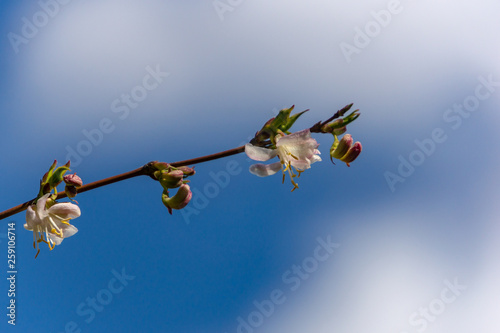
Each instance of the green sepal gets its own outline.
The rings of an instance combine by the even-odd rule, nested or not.
[[[338,138],[335,134],[334,137],[334,141],[330,149],[330,158],[333,163],[333,157],[334,153],[338,146],[339,142]]]
[[[291,107],[280,110],[277,116],[268,120],[259,132],[255,136],[255,141],[259,143],[264,143],[263,147],[270,144],[265,140],[269,139],[271,144],[275,146],[275,136],[280,133],[290,134],[289,130],[300,116],[309,110],[305,110],[291,116],[290,115],[295,106],[293,104]]]
[[[167,189],[164,189],[163,193],[162,194],[162,202],[168,210],[169,214],[172,215],[172,209],[169,205],[168,202],[170,198],[169,199],[169,194]]]
[[[293,105],[289,108],[280,110],[278,114],[274,119],[269,125],[269,128],[271,128],[275,134],[278,129],[283,126],[286,126],[287,123],[292,110],[294,109],[294,105]]]
[[[357,109],[347,116],[343,118],[343,125],[345,126],[349,124],[355,120],[360,116],[360,113],[358,113],[359,109]]]
[[[334,135],[340,135],[346,132],[346,126],[351,123],[358,118],[360,114],[358,113],[359,109],[352,112],[347,116],[346,117],[334,120],[333,121],[322,126],[321,131],[324,133],[331,133]]]
[[[49,183],[50,187],[54,188],[60,184],[63,180],[63,177],[66,172],[70,170],[68,166],[64,165],[57,168],[52,174],[48,180],[48,185]]]
[[[288,130],[292,127],[296,120],[303,114],[310,110],[305,110],[296,114],[295,114],[289,118],[286,124],[279,127],[280,130],[288,134],[289,134]]]
[[[47,173],[45,173],[42,179],[42,183],[46,183],[49,178],[51,177],[54,170],[57,164],[57,160],[54,160],[53,164],[52,164]]]

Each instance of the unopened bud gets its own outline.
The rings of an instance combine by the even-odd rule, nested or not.
[[[340,110],[339,111],[339,115],[342,116],[348,111],[350,110],[350,109],[353,105],[353,103],[352,103],[348,105],[347,105]]]
[[[344,134],[347,130],[347,128],[345,125],[344,127],[340,127],[340,128],[333,129],[332,134],[335,135],[340,135]]]
[[[180,167],[177,168],[177,169],[182,171],[185,176],[191,176],[195,174],[195,172],[194,167],[182,166]]]
[[[163,187],[165,189],[172,188],[176,188],[182,185],[183,184],[183,180],[184,174],[181,170],[174,170],[166,173],[164,169],[158,177],[158,179],[160,183]]]
[[[65,175],[63,178],[64,182],[68,185],[74,186],[75,187],[79,187],[83,185],[82,179],[78,176],[75,174],[77,173],[73,174]]]
[[[348,115],[344,117],[344,114],[351,108],[353,104],[350,104],[338,111],[336,116],[344,118],[334,120],[328,123],[323,124],[321,128],[321,133],[331,133],[334,135],[340,135],[346,132],[346,126],[358,118],[360,114],[358,113],[359,109],[353,111]]]
[[[157,162],[157,161],[153,163],[153,167],[157,170],[164,170],[170,167],[170,165],[168,163],[164,162]]]
[[[341,159],[348,151],[351,146],[353,142],[352,136],[349,134],[345,134],[339,142],[337,138],[331,148],[330,153],[331,158]]]
[[[77,188],[75,186],[71,185],[66,185],[65,188],[65,192],[68,198],[74,198],[77,194]]]
[[[321,131],[324,133],[330,133],[336,136],[340,135],[345,133],[347,129],[346,124],[343,119],[337,119],[329,123],[322,126]]]
[[[192,193],[188,184],[182,184],[179,188],[176,194],[172,198],[168,197],[168,191],[165,190],[162,196],[162,200],[164,204],[167,208],[170,214],[172,214],[172,209],[182,209],[188,204],[192,197]]]
[[[360,154],[362,150],[362,146],[360,142],[356,142],[352,147],[350,147],[348,151],[340,160],[346,163],[349,168],[350,165],[349,163],[353,162]]]
[[[340,128],[345,127],[345,125],[343,125],[343,119],[337,119],[333,121],[324,125],[321,127],[321,131],[324,133],[333,133],[334,130]]]

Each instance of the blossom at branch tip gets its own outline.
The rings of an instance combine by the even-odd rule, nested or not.
[[[249,169],[252,174],[262,177],[273,175],[281,169],[283,173],[283,181],[287,170],[291,178],[292,183],[294,187],[292,191],[299,187],[294,180],[303,171],[310,168],[314,162],[321,161],[320,152],[316,149],[319,145],[316,140],[311,137],[309,129],[286,135],[277,134],[275,138],[276,142],[276,149],[271,149],[255,146],[249,143],[245,147],[245,153],[252,159],[258,161],[266,161],[278,156],[281,161],[269,164],[253,164]],[[297,176],[293,171],[292,167],[298,172]]]
[[[71,236],[78,232],[78,229],[69,223],[69,220],[79,217],[81,214],[80,208],[76,205],[71,203],[56,203],[48,208],[46,206],[50,194],[48,193],[38,199],[37,203],[29,206],[26,213],[26,222],[24,228],[33,232],[33,236],[34,240],[33,245],[37,252],[36,257],[40,251],[38,243],[42,242],[46,243],[51,251],[57,245],[61,244],[63,239]]]

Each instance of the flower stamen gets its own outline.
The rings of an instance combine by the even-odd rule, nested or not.
[[[51,233],[53,233],[60,237],[62,237],[62,232],[59,231],[53,228],[51,229]]]
[[[286,163],[282,161],[281,160],[283,177],[282,179],[282,183],[284,183],[285,177],[286,179],[285,172],[288,172],[289,175],[292,183],[294,187],[291,191],[293,192],[294,190],[298,188],[298,184],[294,181],[294,178],[298,176],[294,174],[291,162],[289,161]],[[297,168],[296,171],[298,171]]]
[[[62,235],[62,231],[60,229],[50,216],[49,215],[48,219],[50,223],[53,228],[51,229],[51,233],[54,233],[58,235],[60,238]],[[54,231],[54,230],[58,230],[55,232]]]

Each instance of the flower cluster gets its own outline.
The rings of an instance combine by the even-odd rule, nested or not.
[[[340,142],[337,136],[343,134],[347,131],[347,125],[357,119],[359,115],[356,110],[344,117],[345,113],[353,106],[350,104],[340,110],[333,116],[324,122],[319,122],[311,128],[290,134],[289,130],[298,118],[308,109],[291,116],[293,107],[281,110],[277,116],[270,119],[245,147],[246,154],[252,159],[258,161],[266,161],[278,156],[280,161],[272,164],[253,164],[249,170],[252,174],[262,177],[273,175],[281,169],[283,174],[283,183],[286,171],[290,176],[294,191],[298,186],[294,179],[300,176],[301,172],[310,168],[313,163],[321,160],[318,148],[319,144],[311,136],[311,130],[320,133],[331,133],[334,137],[334,142],[330,150],[330,159],[337,158],[349,165],[361,154],[362,147],[360,142],[353,143],[351,135],[346,133]]]
[[[37,251],[36,258],[40,252],[39,243],[43,242],[47,244],[50,250],[54,249],[55,245],[59,245],[64,239],[73,235],[79,230],[69,223],[70,220],[79,217],[81,214],[80,208],[75,204],[71,203],[56,203],[57,191],[57,186],[64,181],[66,194],[70,199],[76,196],[77,192],[77,188],[83,185],[81,178],[75,174],[69,175],[64,175],[69,169],[70,163],[69,161],[63,166],[56,168],[57,162],[55,160],[47,173],[45,173],[40,182],[40,190],[38,195],[31,205],[28,206],[26,213],[26,221],[24,228],[33,232],[33,246]]]

